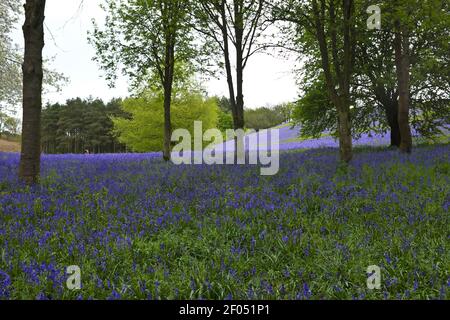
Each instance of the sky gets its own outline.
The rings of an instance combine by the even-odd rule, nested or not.
[[[87,38],[88,31],[92,29],[92,19],[96,19],[97,25],[102,26],[105,16],[99,5],[103,0],[85,0],[80,8],[81,0],[47,0],[46,8],[44,57],[51,60],[45,67],[63,73],[70,81],[58,92],[47,92],[44,96],[44,102],[54,103],[58,102],[62,103],[71,98],[80,97],[85,98],[89,97],[100,98],[107,101],[113,98],[119,97],[123,98],[129,95],[127,79],[123,77],[119,77],[115,88],[109,88],[104,76],[97,63],[92,60],[96,53],[93,47],[88,43]],[[265,54],[259,54],[251,57],[246,68],[244,77],[244,95],[246,102],[246,107],[251,108],[274,105],[295,100],[299,96],[293,72],[295,61],[293,57],[286,60]],[[209,95],[228,95],[226,81],[223,77],[219,79],[213,79],[203,84]],[[21,18],[13,35],[13,40],[23,49],[23,36],[20,28],[23,21]]]

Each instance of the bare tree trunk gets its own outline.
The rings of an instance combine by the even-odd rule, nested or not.
[[[45,8],[46,0],[27,0],[25,6],[25,22],[23,26],[23,31],[25,43],[25,47],[24,60],[22,68],[23,72],[23,111],[22,142],[21,155],[19,171],[19,178],[29,186],[38,182],[40,173],[40,159],[41,147],[40,143],[41,131],[40,127],[42,103],[42,82],[43,78],[42,59],[42,52],[44,45],[44,32],[43,25],[45,17]]]
[[[409,39],[406,33],[401,30],[400,22],[396,21],[397,28],[394,39],[394,43],[396,67],[399,97],[398,106],[398,122],[401,139],[400,144],[400,151],[404,153],[412,153],[412,138],[411,129],[409,123],[410,86],[410,74],[409,51]]]

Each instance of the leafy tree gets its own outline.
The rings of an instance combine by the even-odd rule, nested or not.
[[[221,97],[217,97],[217,103],[219,107],[221,110],[222,111],[226,113],[232,113],[232,108],[231,103],[229,98],[223,96]]]
[[[6,0],[0,2],[0,112],[2,107],[14,105],[20,98],[21,88],[21,72],[20,67],[21,60],[16,50],[12,45],[12,41],[9,35],[12,27],[17,21],[20,9],[20,3],[16,1]]]
[[[224,112],[219,106],[218,115],[218,123],[217,125],[218,129],[222,131],[222,132],[226,132],[226,130],[233,129],[234,127],[232,115],[230,112]]]
[[[389,14],[382,15],[383,30],[379,31],[367,31],[366,19],[358,19],[358,43],[356,47],[354,70],[355,75],[351,84],[352,99],[355,107],[351,112],[352,118],[352,133],[356,137],[362,133],[373,131],[383,133],[390,129],[392,146],[400,146],[400,130],[398,122],[398,96],[397,79],[393,46],[394,32],[389,31]],[[448,43],[449,23],[448,17],[442,15],[438,12],[446,12],[433,9],[424,11],[421,15],[426,23],[410,40],[411,70],[411,125],[424,136],[432,136],[439,133],[439,128],[448,123],[450,110],[449,105],[450,80],[448,68]],[[305,65],[304,77],[301,84],[305,95],[297,103],[294,117],[296,122],[302,123],[302,135],[307,136],[318,136],[325,130],[336,131],[333,114],[323,109],[330,104],[326,96],[321,90],[325,90],[324,79],[316,71],[318,67],[318,58],[314,55],[309,55],[308,61]],[[434,8],[445,6],[443,1],[436,1]],[[299,39],[304,47],[307,43],[304,38]],[[293,37],[302,37],[301,32],[297,32]],[[367,7],[371,3],[366,1],[362,7]]]
[[[292,116],[294,108],[294,103],[288,102],[290,103],[283,103],[274,107],[275,111],[282,117],[284,123],[285,122],[291,122],[292,120]]]
[[[293,122],[294,124],[301,125],[301,135],[306,138],[312,137],[319,138],[324,131],[329,130],[335,133],[337,132],[337,122],[333,105],[327,93],[325,82],[318,80],[304,88],[305,93],[301,99],[296,103],[292,114]]]
[[[197,19],[196,30],[205,36],[215,53],[222,56],[223,62],[219,64],[224,67],[228,85],[229,97],[235,130],[244,128],[244,94],[243,89],[244,75],[244,71],[251,56],[265,48],[260,42],[264,32],[270,24],[265,17],[267,6],[265,0],[199,0],[197,5],[195,15]],[[233,51],[235,54],[235,69],[233,72],[232,61],[232,57]]]
[[[224,132],[229,129],[233,129],[234,127],[233,119],[232,114],[232,109],[231,104],[229,98],[223,96],[221,97],[214,97],[219,108],[218,113],[218,129]]]
[[[9,136],[15,136],[18,134],[19,128],[19,120],[4,113],[0,112],[0,138],[2,135]]]
[[[449,49],[448,38],[450,34],[450,20],[448,15],[449,7],[448,1],[437,0],[419,1],[411,1],[397,0],[384,3],[381,7],[383,18],[383,27],[376,35],[389,34],[394,54],[393,63],[395,67],[396,85],[396,95],[398,99],[398,135],[400,151],[408,153],[412,152],[412,138],[410,124],[411,111],[415,103],[421,110],[421,116],[426,124],[421,131],[426,134],[427,129],[434,127],[429,120],[438,116],[443,118],[448,117],[449,95],[448,53]]]
[[[97,51],[96,59],[107,72],[107,78],[112,81],[116,78],[116,70],[122,65],[122,72],[132,78],[136,87],[145,86],[150,79],[158,78],[158,86],[164,91],[164,125],[163,129],[164,135],[164,144],[163,153],[166,160],[170,160],[170,144],[172,128],[171,119],[171,107],[174,79],[177,75],[176,70],[177,62],[188,62],[194,55],[190,29],[191,25],[189,13],[191,9],[191,1],[183,0],[134,0],[122,1],[108,0],[103,8],[107,14],[105,30],[101,30],[94,23],[94,31],[90,39]]]
[[[129,118],[117,117],[113,118],[115,132],[119,138],[119,141],[125,144],[137,152],[162,151],[164,140],[161,129],[164,124],[164,116],[162,106],[164,102],[163,95],[153,91],[147,91],[139,97],[126,99],[122,105],[122,110],[131,115]],[[219,110],[215,98],[204,99],[199,92],[192,92],[182,91],[175,95],[172,106],[173,120],[173,125],[174,129],[182,128],[190,131],[193,136],[194,130],[194,121],[202,121],[204,130],[208,130],[217,126]]]
[[[352,143],[350,109],[352,103],[351,88],[351,83],[354,76],[354,70],[356,39],[356,11],[355,0],[344,0],[340,1],[334,0],[315,0],[307,1],[291,0],[289,1],[281,1],[274,4],[273,9],[274,19],[282,20],[294,23],[296,32],[301,33],[300,39],[304,50],[317,59],[318,67],[326,85],[326,90],[330,100],[334,106],[338,132],[341,160],[348,163],[352,158]]]

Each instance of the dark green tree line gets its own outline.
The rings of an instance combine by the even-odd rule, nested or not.
[[[121,110],[121,100],[113,100],[106,104],[100,100],[84,100],[77,98],[78,99],[69,100],[64,104],[55,104],[46,106],[42,113],[42,151],[46,153],[87,153],[107,153],[126,152],[126,147],[118,141],[117,137],[113,133],[113,122],[111,118],[116,117],[125,117],[129,116]]]

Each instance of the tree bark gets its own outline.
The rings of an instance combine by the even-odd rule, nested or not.
[[[349,163],[353,158],[351,129],[350,112],[350,103],[343,101],[340,106],[338,111],[339,115],[339,137],[340,157],[343,162]]]
[[[243,81],[244,67],[244,46],[243,42],[244,32],[244,22],[242,2],[238,1],[235,1],[234,6],[235,12],[234,17],[234,21],[236,44],[236,118],[236,122],[234,126],[236,130],[242,129],[243,130],[245,126],[244,111]],[[239,141],[239,137],[235,137],[235,163],[238,163],[244,159],[245,155],[245,138],[241,136],[241,141]],[[238,147],[242,145],[242,149]]]
[[[24,61],[22,66],[23,74],[23,113],[22,136],[22,147],[19,171],[19,179],[29,185],[37,183],[40,175],[41,131],[42,89],[43,72],[42,63],[42,52],[44,45],[44,30],[43,26],[45,17],[45,8],[46,0],[27,0],[25,6],[25,22],[23,26],[23,30],[25,45]]]
[[[171,158],[171,137],[172,133],[171,116],[171,111],[172,91],[174,75],[175,63],[175,42],[172,35],[167,35],[166,38],[165,68],[164,81],[164,134],[163,153],[163,157],[165,161],[169,161]]]
[[[409,50],[409,39],[407,35],[404,31],[399,21],[397,21],[396,24],[397,28],[394,39],[395,58],[399,97],[398,106],[398,122],[401,139],[400,142],[400,151],[404,153],[412,153],[412,138],[411,129],[409,123],[410,86],[410,73]]]
[[[244,29],[243,4],[239,1],[235,1],[234,6],[235,11],[234,16],[234,21],[236,44],[236,107],[236,120],[235,129],[243,129],[245,124],[244,121],[244,108],[243,85],[244,59],[244,45],[243,43]]]
[[[390,142],[391,147],[400,147],[401,139],[400,129],[398,119],[398,103],[396,99],[395,101],[391,101],[384,106],[386,113],[387,122],[388,122],[390,129],[390,136],[391,144]]]
[[[340,126],[340,140],[341,160],[349,164],[353,157],[353,151],[351,129],[351,125],[350,106],[351,102],[350,95],[350,84],[353,72],[353,65],[352,65],[354,53],[354,47],[355,45],[352,32],[354,28],[352,19],[354,15],[354,0],[343,0],[344,22],[343,20],[344,32],[344,63],[341,84],[342,82],[341,94],[343,102],[339,110]]]
[[[166,87],[164,91],[164,140],[163,153],[163,157],[165,161],[169,161],[171,158],[171,135],[172,131],[171,126],[171,88]]]
[[[233,123],[235,130],[237,127],[238,120],[237,115],[236,98],[235,93],[233,76],[231,63],[230,58],[230,54],[228,34],[227,20],[226,15],[225,0],[222,0],[220,10],[221,10],[222,28],[222,35],[224,43],[224,55],[226,74],[229,93],[231,107],[232,111]]]

